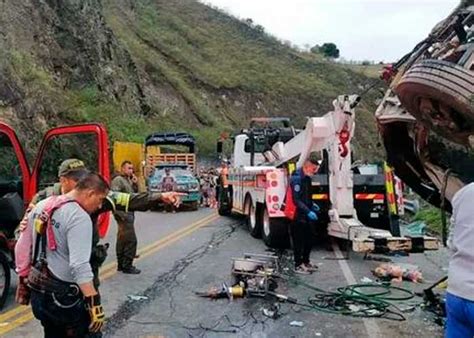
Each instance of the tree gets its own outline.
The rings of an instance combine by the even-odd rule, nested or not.
[[[339,58],[340,52],[335,43],[325,43],[321,46],[316,45],[312,49],[311,47],[311,52],[316,53],[320,53],[329,58],[335,58],[333,59]]]

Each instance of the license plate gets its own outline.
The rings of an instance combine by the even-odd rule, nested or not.
[[[377,213],[370,213],[370,217],[373,218],[379,218],[379,214]]]

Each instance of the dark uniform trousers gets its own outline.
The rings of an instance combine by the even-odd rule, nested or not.
[[[52,294],[48,293],[43,293],[32,290],[31,297],[31,305],[34,316],[39,320],[44,328],[44,338],[65,338],[102,337],[102,333],[94,334],[90,334],[88,329],[90,322],[90,316],[81,297],[76,296],[72,297],[57,297],[53,298]],[[58,303],[64,304],[58,307]]]
[[[310,222],[300,221],[297,220],[291,223],[290,233],[292,237],[294,254],[295,266],[297,267],[303,263],[310,263],[310,255],[312,247],[312,230]]]
[[[134,258],[135,258],[137,251],[137,238],[134,225],[134,213],[128,212],[130,213],[123,213],[123,217],[116,217],[118,228],[116,247],[116,252],[118,265],[119,269],[127,269],[132,267]]]

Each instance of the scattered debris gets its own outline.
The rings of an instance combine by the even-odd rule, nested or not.
[[[127,295],[128,298],[133,301],[137,301],[148,300],[149,298],[149,297],[137,295]]]
[[[290,326],[297,327],[303,327],[304,325],[305,324],[301,321],[292,321],[291,323],[290,321]]]
[[[349,304],[348,307],[350,311],[355,312],[359,312],[361,310],[361,306],[358,306],[353,304]]]
[[[424,236],[426,233],[426,223],[422,221],[416,221],[406,225],[404,225],[400,226],[400,228],[401,236],[416,237],[420,236]]]
[[[267,317],[272,319],[276,319],[280,317],[281,316],[279,310],[280,312],[280,306],[278,303],[274,303],[270,308],[262,308],[262,311],[263,315]]]
[[[322,336],[322,333],[320,332],[315,332],[315,336]]]
[[[423,282],[422,274],[418,267],[413,265],[405,264],[406,265],[400,264],[399,265],[393,264],[382,264],[373,270],[373,273],[375,276],[384,280],[390,280],[394,282],[401,282],[402,280],[406,280],[411,281],[416,283]]]
[[[359,280],[363,283],[374,283],[374,282],[373,280],[369,278],[364,276],[364,277]]]
[[[364,257],[364,260],[370,260],[384,262],[392,262],[391,258],[378,256],[371,255],[367,253]]]

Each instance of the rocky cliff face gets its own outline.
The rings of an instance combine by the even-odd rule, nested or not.
[[[183,129],[196,133],[202,149],[213,142],[219,130],[229,130],[245,124],[250,116],[289,115],[302,123],[304,116],[324,114],[330,107],[330,102],[337,94],[359,92],[370,80],[334,64],[305,55],[283,45],[250,23],[241,21],[192,0],[109,0],[2,0],[0,4],[0,119],[14,126],[27,146],[27,152],[32,152],[39,137],[45,130],[54,125],[85,121],[98,121],[106,124],[113,139],[142,140],[150,131]],[[375,146],[375,126],[368,111],[371,103],[362,108],[359,142],[364,153],[372,155],[377,153]]]
[[[97,85],[98,89],[109,97],[120,103],[122,107],[128,111],[146,114],[149,108],[146,104],[133,62],[129,54],[120,44],[105,23],[101,1],[97,0],[65,1],[22,1],[3,1],[0,5],[0,48],[2,52],[0,90],[2,116],[14,124],[26,120],[39,118],[56,119],[64,108],[64,98],[60,98],[62,91],[79,89],[91,84]]]

